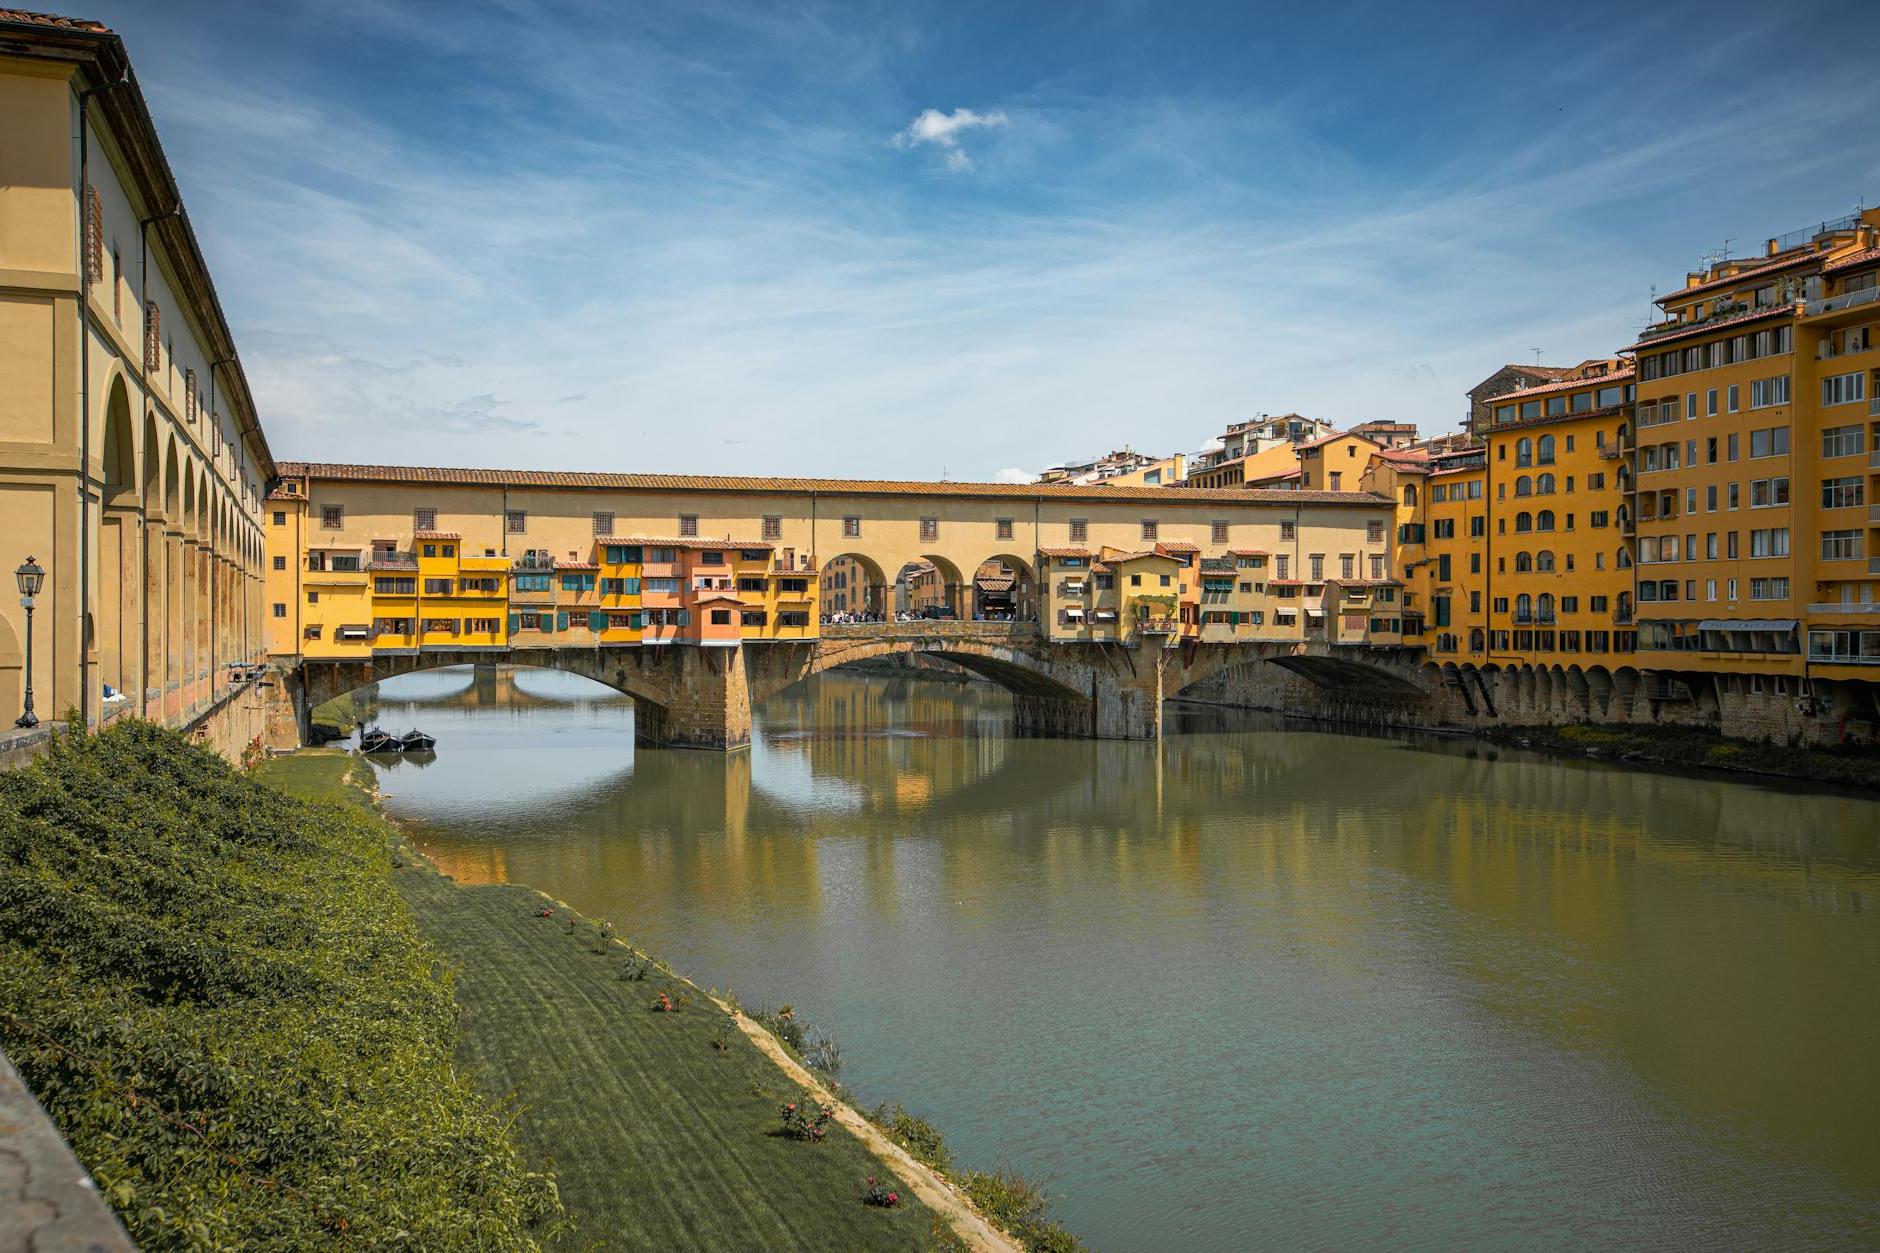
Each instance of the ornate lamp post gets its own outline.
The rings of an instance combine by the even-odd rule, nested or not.
[[[29,728],[37,726],[39,721],[33,711],[32,664],[32,622],[35,600],[45,578],[45,570],[29,555],[25,563],[16,569],[15,576],[26,618],[24,692],[23,714],[16,720],[16,727]]]

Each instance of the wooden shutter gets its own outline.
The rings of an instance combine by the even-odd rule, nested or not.
[[[154,373],[159,369],[161,360],[161,339],[160,312],[155,300],[147,303],[146,315],[144,361],[146,373]]]
[[[512,613],[508,615],[508,634],[513,637],[514,635],[518,634],[521,628],[521,615],[518,613]]]
[[[88,285],[102,281],[104,274],[104,263],[102,209],[101,199],[94,186],[87,185],[85,202],[86,218],[84,235],[85,243],[85,275]]]
[[[558,611],[556,615],[557,620],[556,627],[558,631],[567,631],[569,628],[570,616],[568,611]]]
[[[601,611],[590,611],[588,617],[590,630],[596,632],[604,631],[608,626],[608,615]]]

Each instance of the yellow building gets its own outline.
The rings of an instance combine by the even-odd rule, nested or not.
[[[229,327],[123,43],[102,24],[0,9],[0,567],[9,577],[0,605],[0,728],[22,714],[26,654],[26,615],[9,575],[30,556],[46,571],[31,625],[36,716],[48,723],[75,709],[89,726],[129,712],[173,725],[193,725],[229,693],[236,668],[260,659],[264,646],[262,497],[275,470]]]
[[[1563,379],[1497,397],[1487,433],[1487,483],[1493,524],[1485,589],[1489,601],[1487,659],[1497,665],[1547,667],[1630,664],[1637,636],[1631,624],[1633,587],[1632,557],[1625,530],[1627,486],[1621,443],[1632,423],[1633,370],[1621,360],[1584,362]]]
[[[1684,286],[1658,299],[1666,315],[1633,345],[1639,369],[1636,468],[1641,661],[1660,674],[1653,695],[1669,705],[1714,708],[1737,697],[1776,698],[1772,718],[1793,706],[1870,716],[1880,654],[1880,568],[1875,501],[1880,319],[1880,210],[1869,210],[1767,241],[1760,255],[1725,262],[1686,276]]]
[[[1425,478],[1420,523],[1425,529],[1418,555],[1400,564],[1399,575],[1405,582],[1406,612],[1419,611],[1423,614],[1423,641],[1433,658],[1441,662],[1467,662],[1482,666],[1487,659],[1489,533],[1487,487],[1487,446],[1483,445],[1432,455]]]

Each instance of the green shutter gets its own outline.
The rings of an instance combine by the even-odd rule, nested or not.
[[[557,619],[556,626],[557,631],[565,631],[569,629],[569,615],[568,611],[559,611],[556,616]]]
[[[511,613],[508,617],[508,632],[511,637],[515,636],[520,630],[521,618],[520,613]]]
[[[590,611],[588,617],[588,624],[590,631],[601,632],[607,629],[608,623],[608,615],[600,611]]]

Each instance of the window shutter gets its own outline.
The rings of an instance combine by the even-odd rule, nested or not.
[[[596,632],[604,631],[608,625],[608,615],[600,611],[590,611],[588,617],[590,630]]]
[[[570,620],[568,611],[558,611],[557,616],[557,630],[566,632],[569,628],[569,624]]]
[[[144,361],[146,373],[154,373],[159,369],[161,357],[161,342],[160,311],[155,301],[148,301],[146,314]]]
[[[511,613],[508,617],[508,631],[509,635],[513,636],[519,633],[521,626],[520,613]]]

